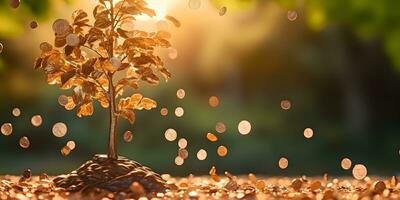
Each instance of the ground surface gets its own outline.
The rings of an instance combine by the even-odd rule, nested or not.
[[[288,178],[260,178],[253,175],[237,177],[226,174],[223,178],[215,175],[209,176],[195,177],[191,176],[183,178],[174,178],[168,175],[162,175],[170,188],[165,193],[161,193],[146,195],[143,187],[139,184],[133,184],[130,188],[132,192],[113,193],[98,189],[94,189],[76,192],[69,192],[62,188],[55,187],[51,180],[53,179],[44,175],[30,177],[28,171],[22,176],[4,176],[0,177],[0,199],[110,199],[144,199],[254,199],[358,199],[367,200],[372,199],[400,199],[400,185],[397,181],[397,177],[384,178],[365,178],[364,180],[358,181],[351,178],[331,178],[327,176],[311,178],[306,177]]]

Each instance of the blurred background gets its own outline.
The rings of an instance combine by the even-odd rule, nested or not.
[[[400,0],[357,0],[200,0],[200,8],[192,9],[188,0],[149,0],[150,5],[157,11],[157,17],[153,19],[142,18],[140,23],[146,30],[156,30],[158,21],[167,14],[173,15],[183,23],[179,30],[170,24],[168,30],[172,33],[174,46],[178,51],[178,58],[168,59],[168,52],[161,52],[169,69],[173,72],[173,78],[168,83],[162,82],[157,88],[143,84],[139,92],[158,101],[158,108],[151,111],[138,111],[136,123],[132,126],[122,120],[119,127],[119,153],[161,172],[183,177],[191,173],[205,175],[214,164],[220,172],[227,170],[235,174],[253,173],[279,176],[302,175],[322,175],[328,173],[333,175],[350,176],[352,171],[341,170],[340,161],[345,157],[350,158],[354,164],[361,163],[368,167],[368,174],[381,175],[399,174],[400,164],[400,59]],[[0,174],[19,174],[28,167],[36,174],[44,172],[54,175],[71,171],[97,153],[106,153],[108,112],[96,104],[94,117],[79,119],[73,111],[66,111],[56,102],[59,95],[72,93],[47,84],[43,73],[33,70],[34,58],[40,55],[39,44],[44,41],[52,42],[54,38],[51,26],[56,18],[69,18],[75,9],[84,9],[90,14],[96,0],[21,0],[21,5],[16,9],[11,8],[8,0],[0,0],[0,42],[5,46],[0,56],[0,124],[11,122],[14,128],[13,134],[9,136],[0,135]],[[174,128],[178,133],[178,138],[187,138],[189,157],[181,167],[173,164],[178,150],[177,141],[169,142],[163,137],[167,128]],[[69,134],[62,138],[55,138],[50,130],[55,122],[66,122]],[[252,123],[252,132],[245,136],[239,134],[237,127],[239,122],[245,119]],[[76,142],[76,149],[67,156],[62,156],[59,151],[69,139]],[[43,124],[36,129],[30,122],[32,115],[42,115]],[[22,149],[18,143],[21,136],[28,136],[31,143],[29,149]],[[228,156],[221,158],[215,153],[219,144],[228,147]],[[129,129],[135,134],[131,143],[123,142],[122,133]],[[198,161],[196,154],[201,147],[209,152],[206,161]],[[289,167],[284,170],[278,168],[278,159],[284,156],[289,159]],[[214,125],[218,122],[226,123],[227,132],[223,134],[216,133]],[[208,105],[209,96],[217,96],[221,104],[214,109]],[[208,131],[220,136],[218,142],[210,143],[205,136]],[[314,130],[314,136],[308,140],[302,133],[308,126]],[[283,110],[280,105],[283,99],[291,100],[291,110]],[[174,115],[174,111],[180,105],[186,112],[180,119]],[[176,91],[181,88],[186,91],[186,96],[182,101],[176,97]],[[14,117],[11,110],[15,107],[21,108],[21,117]],[[167,117],[160,116],[161,107],[170,109]],[[33,19],[39,23],[38,28],[31,30],[29,24]],[[222,6],[228,7],[225,16],[218,15]],[[293,12],[298,15],[293,21]]]

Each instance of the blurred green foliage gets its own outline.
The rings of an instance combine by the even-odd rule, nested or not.
[[[274,0],[287,9],[302,10],[301,16],[303,13],[309,27],[316,31],[320,31],[327,26],[334,25],[351,28],[361,39],[369,40],[378,38],[382,40],[385,49],[388,55],[398,70],[400,70],[400,14],[399,10],[400,6],[400,1],[396,0],[382,0],[378,1],[372,0],[306,0],[302,1],[296,0]],[[300,2],[304,2],[303,6]]]

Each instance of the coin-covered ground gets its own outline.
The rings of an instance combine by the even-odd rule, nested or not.
[[[353,178],[337,178],[326,175],[322,177],[258,177],[253,174],[235,177],[226,172],[223,178],[211,172],[211,176],[191,176],[180,178],[176,178],[167,174],[161,175],[165,179],[169,188],[163,193],[159,193],[147,194],[143,186],[136,182],[130,186],[131,192],[113,193],[105,190],[89,188],[76,192],[69,192],[65,189],[56,187],[52,181],[53,177],[50,177],[45,174],[38,176],[31,176],[31,172],[27,169],[22,176],[0,176],[0,199],[100,199],[104,200],[109,199],[138,199],[142,200],[151,199],[316,199],[320,200],[337,199],[360,199],[364,200],[381,199],[400,199],[400,184],[395,176],[386,178],[374,177],[366,177],[360,181]]]

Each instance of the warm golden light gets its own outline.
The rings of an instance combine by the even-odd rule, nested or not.
[[[167,0],[146,0],[147,3],[149,8],[154,10],[156,14],[156,15],[153,19],[155,19],[159,20],[164,18],[167,14]],[[149,20],[153,18],[150,17],[146,15],[140,15],[142,16],[137,16],[137,19],[142,20]]]

